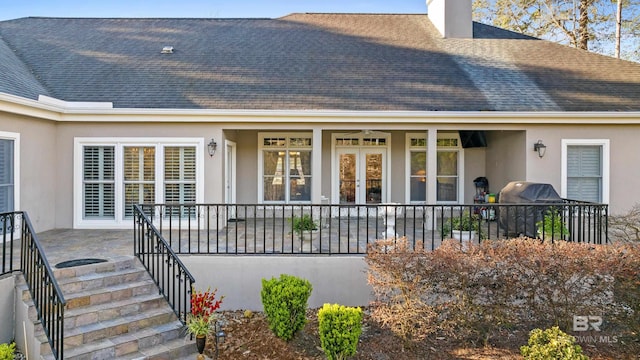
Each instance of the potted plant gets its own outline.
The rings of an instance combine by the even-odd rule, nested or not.
[[[301,243],[300,251],[312,251],[316,249],[313,247],[312,243],[316,236],[318,232],[318,223],[309,214],[305,214],[299,217],[294,215],[290,220],[291,224],[292,232],[296,234]]]
[[[538,237],[547,240],[554,240],[565,239],[569,235],[569,231],[565,225],[561,216],[556,209],[551,208],[547,210],[542,220],[536,222],[537,233]]]
[[[209,287],[206,291],[198,291],[192,286],[191,298],[190,300],[191,310],[187,317],[186,329],[188,333],[196,337],[196,343],[199,354],[203,353],[205,346],[207,337],[210,333],[216,320],[215,312],[221,305],[223,297],[217,300],[216,299],[217,288],[212,291]]]
[[[310,240],[312,232],[318,230],[318,224],[309,214],[305,214],[299,217],[295,216],[290,219],[291,223],[292,231],[301,238],[308,237]]]
[[[451,236],[455,239],[463,241],[467,241],[475,239],[476,235],[479,231],[480,218],[476,215],[472,215],[465,211],[457,216],[453,216],[449,219],[443,222],[442,231],[442,235],[443,239]]]

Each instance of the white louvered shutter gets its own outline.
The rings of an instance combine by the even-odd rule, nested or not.
[[[155,147],[127,147],[123,149],[124,157],[123,161],[124,189],[124,210],[125,218],[130,218],[133,214],[133,204],[151,204],[155,203]]]
[[[164,192],[165,202],[174,204],[195,203],[196,199],[196,148],[191,146],[184,147],[165,147],[164,172]]]
[[[595,202],[602,202],[602,146],[567,146],[567,196],[569,199]]]
[[[113,219],[115,216],[115,180],[114,176],[115,162],[115,150],[113,146],[85,146],[83,152],[83,215],[85,219],[102,219],[100,218]]]
[[[0,139],[0,213],[14,211],[14,144],[14,140]]]

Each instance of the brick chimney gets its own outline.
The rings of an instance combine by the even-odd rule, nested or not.
[[[444,38],[473,38],[472,15],[472,0],[426,0],[428,17]]]

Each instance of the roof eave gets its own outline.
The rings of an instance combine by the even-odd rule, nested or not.
[[[299,122],[302,117],[316,123],[343,123],[345,118],[354,123],[387,123],[391,120],[395,123],[428,123],[432,124],[471,123],[476,124],[586,124],[640,124],[640,111],[601,111],[579,112],[548,111],[532,112],[488,111],[373,111],[327,110],[255,110],[233,109],[169,109],[147,108],[111,108],[108,103],[78,103],[47,99],[43,101],[33,100],[0,92],[0,111],[55,121],[75,122],[218,122],[287,123]]]

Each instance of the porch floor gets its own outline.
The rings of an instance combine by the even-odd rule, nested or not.
[[[95,258],[109,260],[113,260],[124,257],[131,257],[134,255],[133,246],[133,230],[129,229],[125,230],[96,230],[57,229],[43,232],[37,234],[49,263],[53,267],[57,264],[64,261],[88,258]]]
[[[265,228],[273,230],[273,224],[255,224],[248,226],[244,223],[237,223],[216,231],[191,231],[191,241],[186,231],[164,231],[163,234],[175,250],[183,253],[278,254],[323,253],[361,254],[366,252],[367,237],[371,242],[381,237],[374,234],[384,231],[384,227],[375,227],[368,231],[362,223],[359,230],[354,225],[343,227],[333,226],[329,228],[323,227],[314,241],[313,249],[301,247],[302,243],[288,231],[281,229],[274,231],[265,231]],[[54,229],[37,234],[51,267],[64,261],[91,258],[111,260],[127,256],[134,256],[133,241],[133,230],[129,229]],[[410,238],[422,238],[422,232],[416,234],[415,229],[397,229],[398,236],[406,235]],[[427,240],[426,248],[439,247],[441,239],[434,239],[433,244]]]

